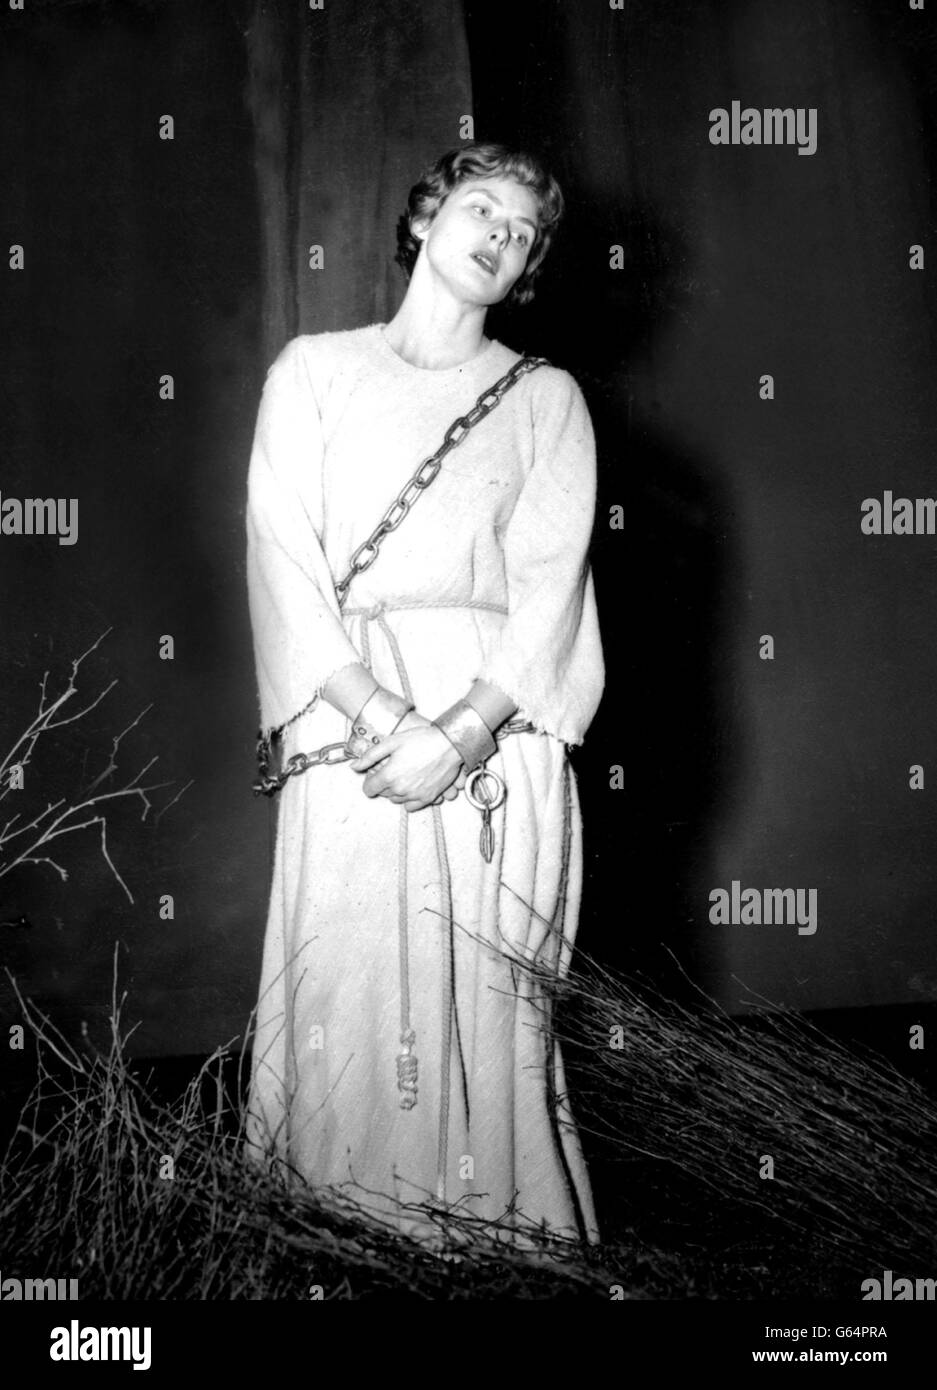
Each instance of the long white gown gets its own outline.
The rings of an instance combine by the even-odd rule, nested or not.
[[[578,797],[565,746],[580,743],[599,703],[604,671],[587,549],[594,515],[595,463],[592,427],[580,390],[568,373],[545,365],[528,374],[446,459],[438,477],[351,588],[341,614],[333,585],[417,465],[437,448],[448,426],[518,359],[496,340],[464,366],[441,370],[417,369],[393,352],[379,324],[360,329],[298,337],[288,344],[268,372],[257,423],[248,484],[248,585],[263,730],[286,723],[285,755],[345,739],[349,723],[317,695],[334,672],[362,659],[386,688],[409,693],[429,719],[463,696],[477,676],[507,692],[537,729],[504,738],[490,764],[507,784],[506,802],[494,815],[495,855],[487,865],[478,848],[481,818],[464,797],[410,815],[384,798],[368,799],[348,764],[318,767],[290,779],[279,797],[275,857],[253,1052],[248,1149],[271,1151],[317,1187],[338,1188],[413,1235],[427,1228],[423,1203],[518,1227],[529,1222],[570,1238],[598,1239],[589,1181],[565,1089],[562,1059],[549,1030],[551,985],[568,969],[580,901],[582,854]],[[418,1065],[417,1102],[405,1109],[395,1061],[409,1029]]]

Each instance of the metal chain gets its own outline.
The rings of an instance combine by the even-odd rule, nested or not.
[[[271,751],[268,741],[261,735],[258,739],[257,753],[259,772],[258,780],[252,785],[254,794],[272,795],[279,791],[290,777],[306,771],[311,767],[343,762],[350,758],[344,742],[328,744],[312,753],[299,752],[290,756],[281,773],[271,772]]]
[[[494,410],[511,388],[527,373],[550,362],[545,358],[524,356],[496,382],[479,396],[473,407],[464,415],[456,418],[449,427],[439,448],[422,463],[391,504],[373,532],[352,554],[348,573],[335,585],[340,611],[346,599],[348,589],[356,576],[369,568],[376,559],[385,536],[398,528],[419,497],[435,480],[448,453],[460,443],[474,426]],[[344,743],[329,744],[311,753],[292,754],[282,771],[274,771],[272,765],[276,760],[274,742],[286,728],[309,710],[308,706],[267,737],[261,730],[257,740],[258,777],[252,788],[254,795],[273,795],[280,791],[289,778],[316,766],[339,763],[350,759]],[[527,721],[513,720],[502,726],[495,737],[532,730],[534,726]]]
[[[354,759],[344,742],[328,744],[311,753],[298,752],[289,757],[282,771],[274,772],[271,768],[271,750],[267,741],[259,735],[257,752],[259,775],[253,786],[253,794],[270,796],[279,792],[291,776],[297,775],[317,766],[337,764]],[[528,720],[514,719],[506,722],[496,733],[495,737],[498,741],[513,734],[535,731],[535,725]]]
[[[491,412],[522,376],[542,365],[549,365],[546,359],[524,356],[491,387],[482,394],[466,415],[458,417],[449,427],[439,448],[423,462],[392,503],[371,535],[353,552],[348,572],[336,585],[340,607],[354,578],[373,564],[385,536],[398,528],[420,495],[436,480],[445,456],[462,441],[471,428]]]

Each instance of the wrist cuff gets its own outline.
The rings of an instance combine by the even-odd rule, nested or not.
[[[351,729],[345,748],[352,757],[360,757],[383,738],[393,733],[405,717],[416,707],[403,697],[378,686],[365,702],[355,719],[351,721]]]
[[[466,701],[460,700],[439,716],[432,722],[448,739],[462,758],[467,771],[474,770],[496,751],[496,742],[490,730],[476,710]]]

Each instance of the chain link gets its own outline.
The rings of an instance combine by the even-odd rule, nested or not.
[[[451,423],[439,448],[422,463],[391,504],[372,533],[352,554],[348,572],[335,586],[340,608],[344,605],[349,587],[357,575],[367,570],[377,560],[383,538],[399,527],[420,495],[434,482],[448,453],[459,444],[476,424],[490,413],[522,376],[543,365],[549,365],[547,358],[525,356],[512,366],[506,374],[480,395],[470,410]],[[344,743],[329,744],[311,753],[292,754],[282,771],[273,771],[273,764],[278,761],[279,749],[275,747],[283,730],[301,716],[295,715],[268,737],[259,732],[257,742],[258,779],[253,784],[253,794],[271,796],[280,791],[290,777],[316,766],[335,764],[351,759]],[[506,723],[497,733],[496,738],[533,729],[528,721],[513,720]]]

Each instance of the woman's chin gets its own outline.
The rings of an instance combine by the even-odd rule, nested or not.
[[[490,308],[502,302],[507,297],[514,283],[500,284],[493,278],[486,282],[480,278],[488,273],[480,270],[477,275],[472,273],[458,277],[458,282],[450,282],[450,291],[455,293],[462,303],[484,309]]]

